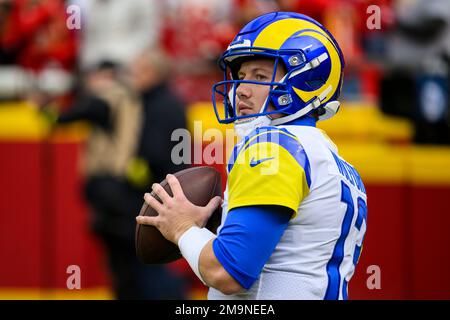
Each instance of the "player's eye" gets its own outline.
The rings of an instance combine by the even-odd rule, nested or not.
[[[268,78],[266,75],[262,74],[256,74],[255,79],[258,81],[266,81]]]

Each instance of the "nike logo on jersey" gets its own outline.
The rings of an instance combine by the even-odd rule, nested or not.
[[[254,167],[264,162],[275,158],[273,157],[267,157],[269,158],[264,158],[257,160],[256,161],[253,157],[250,162],[250,167]]]

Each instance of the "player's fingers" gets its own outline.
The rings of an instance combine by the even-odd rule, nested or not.
[[[143,216],[137,216],[136,219],[137,223],[144,225],[147,225],[156,226],[157,222],[157,217]]]
[[[155,193],[161,200],[164,203],[168,203],[171,199],[171,197],[169,195],[160,184],[156,183],[155,182],[152,186],[152,189]]]
[[[166,177],[166,179],[170,186],[174,197],[177,197],[184,196],[184,193],[182,189],[179,181],[174,175],[170,174],[169,173]]]
[[[222,198],[219,196],[215,196],[217,197],[212,198],[209,202],[205,208],[207,210],[208,214],[212,214],[222,203]]]
[[[149,193],[145,193],[144,198],[145,202],[155,210],[159,213],[160,213],[163,207],[163,205],[154,197]]]

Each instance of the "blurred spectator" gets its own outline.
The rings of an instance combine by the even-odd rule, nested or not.
[[[120,65],[128,64],[134,57],[146,47],[156,45],[159,40],[160,26],[161,22],[160,5],[160,1],[156,0],[135,0],[131,1],[115,0],[74,0],[70,3],[78,5],[81,9],[80,56],[80,65],[82,70],[86,70],[104,60],[108,60]]]
[[[185,111],[186,106],[169,87],[167,82],[170,74],[169,58],[161,51],[157,49],[148,49],[137,56],[129,67],[128,72],[129,82],[132,88],[139,94],[143,107],[143,127],[137,153],[148,165],[149,178],[147,182],[139,183],[144,186],[144,190],[148,190],[152,183],[162,181],[168,173],[172,173],[184,169],[178,165],[174,165],[171,159],[171,150],[178,142],[171,141],[171,136],[173,131],[179,128],[187,128]]]
[[[395,15],[393,7],[395,0],[359,0],[358,10],[361,14],[357,28],[361,30],[361,39],[366,60],[373,61],[379,64],[384,64],[386,61],[386,34],[388,34],[394,26],[395,22]]]
[[[119,299],[183,299],[184,290],[180,281],[163,266],[146,266],[139,262],[136,256],[134,243],[135,227],[135,218],[143,203],[142,197],[145,190],[150,189],[150,173],[142,170],[148,167],[148,162],[140,160],[139,154],[141,137],[148,128],[140,99],[121,82],[119,70],[114,63],[105,61],[97,68],[88,72],[83,80],[86,86],[85,95],[76,101],[74,106],[56,117],[56,123],[62,124],[80,120],[88,121],[93,127],[87,142],[83,164],[85,179],[84,191],[86,199],[92,211],[91,220],[93,232],[101,239],[108,258],[115,296]],[[165,155],[171,150],[157,149],[157,153]],[[157,141],[153,135],[148,141]],[[156,149],[162,147],[155,142]],[[48,109],[47,115],[52,116]]]
[[[137,206],[130,208],[136,216],[139,212],[143,194],[151,189],[151,184],[164,180],[167,174],[176,172],[185,168],[185,165],[175,165],[171,158],[172,149],[178,142],[171,139],[172,132],[178,129],[187,129],[185,106],[182,102],[170,88],[167,82],[170,74],[170,66],[168,57],[164,52],[156,48],[150,48],[140,53],[127,68],[127,76],[130,86],[139,96],[143,107],[141,136],[138,141],[136,156],[128,168],[128,176],[139,196]],[[147,289],[152,298],[159,299],[186,299],[188,284],[182,274],[166,265],[147,266]]]
[[[67,70],[73,70],[76,58],[76,45],[74,35],[66,26],[66,15],[63,1],[59,0],[1,0],[0,5],[0,46],[0,61],[4,64],[18,64],[25,68],[37,71],[41,70],[50,64],[59,66]]]
[[[172,59],[174,66],[171,81],[177,93],[188,103],[198,101],[209,101],[211,94],[211,84],[222,77],[215,65],[218,56],[228,44],[234,34],[234,26],[231,21],[233,14],[233,0],[172,0],[167,2],[163,11],[166,13],[164,30],[162,40],[163,47]]]
[[[72,73],[75,67],[77,46],[74,33],[66,27],[66,14],[63,0],[51,0],[47,1],[39,0],[0,0],[0,99],[5,100],[23,99],[30,91],[34,94],[55,96],[56,95],[63,96],[69,93],[73,84]]]
[[[258,16],[268,12],[277,11],[282,11],[280,5],[285,4],[285,9],[287,9],[289,4],[290,9],[294,9],[290,6],[292,2],[298,2],[298,0],[293,1],[258,0],[234,0],[235,8],[233,16],[231,18],[236,25],[236,34],[240,28],[244,26],[247,22],[252,20]],[[285,10],[286,11],[296,11],[295,9],[293,10]]]
[[[138,55],[128,69],[128,77],[130,85],[140,96],[143,107],[143,126],[138,148],[135,169],[129,171],[137,174],[130,174],[135,182],[136,187],[140,187],[140,199],[142,204],[142,195],[150,189],[152,183],[162,181],[168,173],[172,173],[184,169],[185,165],[175,165],[171,158],[171,151],[178,142],[170,140],[174,130],[181,128],[187,130],[185,105],[170,88],[168,81],[171,74],[169,57],[161,50],[155,49],[148,49]],[[178,298],[186,298],[186,291],[189,286],[190,273],[183,274],[183,268],[177,268],[177,263],[166,266],[152,266],[154,273],[151,278],[160,279],[152,285],[152,289],[160,293],[161,298],[167,297],[177,298],[175,290],[180,291]],[[178,275],[175,279],[173,273]],[[168,278],[171,274],[172,279]]]
[[[126,177],[126,170],[135,153],[138,137],[140,133],[140,122],[142,111],[139,102],[117,80],[116,70],[114,64],[105,62],[96,69],[87,74],[85,81],[87,92],[83,98],[78,100],[74,106],[58,116],[57,121],[60,124],[81,120],[88,121],[92,126],[92,130],[87,142],[83,164],[85,176],[85,195],[92,212],[91,218],[93,231],[102,241],[107,253],[114,290],[116,297],[120,299],[138,299],[144,296],[145,285],[139,271],[139,266],[134,256],[133,241],[132,235],[134,228],[133,218],[134,212],[130,212],[130,203],[134,203],[132,190],[128,185]]]
[[[442,54],[450,52],[450,34],[449,30],[450,10],[449,2],[446,0],[421,0],[411,1],[399,0],[395,2],[394,8],[396,16],[396,28],[390,35],[390,44],[388,52],[389,62],[394,65],[399,66],[418,71],[423,68],[423,57],[441,58]]]
[[[396,20],[396,27],[390,34],[388,39],[387,56],[388,69],[385,77],[382,82],[381,107],[387,113],[406,116],[414,120],[416,130],[415,135],[415,142],[424,143],[450,143],[449,98],[449,75],[450,37],[450,7],[447,0],[419,0],[414,2],[408,1],[397,1],[395,6]]]

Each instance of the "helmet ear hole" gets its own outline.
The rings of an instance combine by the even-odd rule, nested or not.
[[[324,107],[320,107],[316,109],[317,115],[320,116],[324,115],[326,112],[326,111]]]
[[[330,118],[336,114],[339,111],[340,105],[339,101],[331,101],[320,107],[321,108],[325,111],[324,114],[320,115],[318,120],[325,120]]]

